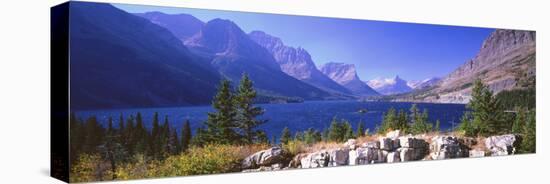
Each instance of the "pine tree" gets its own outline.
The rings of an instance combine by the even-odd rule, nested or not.
[[[527,120],[525,125],[523,129],[523,139],[520,146],[520,152],[525,153],[536,153],[536,113],[535,109],[531,110],[527,113]]]
[[[102,144],[104,136],[105,131],[98,122],[96,117],[95,116],[88,118],[86,121],[85,127],[84,127],[86,132],[85,134],[86,136],[83,147],[84,152],[89,153],[96,153],[97,151],[98,146]]]
[[[334,117],[329,128],[328,139],[331,141],[341,142],[344,138],[344,134],[345,134],[342,124]]]
[[[471,115],[469,112],[465,112],[462,117],[461,120],[461,122],[458,128],[458,129],[464,133],[464,136],[470,136],[468,137],[474,136],[478,133],[476,131],[472,124],[471,119]]]
[[[417,119],[413,121],[415,122],[411,125],[410,132],[413,134],[419,134],[426,133],[432,130],[432,123],[431,125],[428,121],[428,113],[427,109],[424,109],[423,113],[415,118]]]
[[[342,141],[346,141],[346,140],[355,138],[354,135],[354,134],[351,124],[346,120],[341,121],[343,122],[343,130],[344,134],[343,139]]]
[[[382,124],[378,128],[378,132],[379,134],[383,134],[390,130],[394,130],[396,126],[397,122],[397,117],[396,112],[394,108],[390,108],[386,114],[384,116]]]
[[[307,144],[313,144],[315,141],[314,132],[313,128],[310,128],[304,132],[304,142]]]
[[[172,129],[172,133],[171,131],[168,141],[168,150],[171,155],[175,155],[178,154],[181,149],[181,147],[180,143],[178,139],[178,135],[176,129]]]
[[[290,141],[291,137],[291,135],[290,131],[288,127],[285,127],[282,132],[280,139],[280,141],[282,144],[286,144]]]
[[[503,112],[497,99],[493,95],[492,91],[486,86],[482,83],[480,79],[478,79],[474,82],[474,86],[472,90],[472,98],[468,104],[467,107],[472,110],[473,122],[473,126],[479,134],[485,136],[490,135],[494,135],[506,132],[506,124],[502,122]]]
[[[362,121],[361,120],[358,124],[356,134],[357,136],[355,137],[361,137],[365,136],[365,132],[364,125]]]
[[[185,152],[190,146],[190,145],[192,138],[190,125],[189,120],[186,120],[182,128],[181,143],[181,152]]]
[[[237,89],[237,93],[235,96],[235,101],[238,107],[236,116],[238,123],[239,128],[242,130],[245,143],[253,143],[253,140],[257,138],[256,129],[257,127],[266,122],[261,120],[257,120],[256,117],[263,114],[262,108],[253,105],[254,100],[256,96],[256,92],[251,81],[246,73],[243,75],[239,85]]]
[[[330,141],[329,140],[329,129],[326,129],[326,127],[323,131],[322,136],[322,140],[326,142]]]
[[[231,144],[240,143],[241,137],[235,130],[239,126],[236,123],[236,119],[237,111],[235,105],[235,98],[231,91],[231,86],[229,80],[222,80],[220,87],[218,92],[214,98],[212,105],[216,112],[208,113],[208,118],[206,122],[206,129],[203,136],[201,133],[201,138],[206,139],[200,142],[214,143],[225,144]]]
[[[149,137],[146,129],[143,124],[143,120],[141,115],[142,114],[138,112],[136,118],[136,126],[134,130],[134,139],[136,140],[135,151],[138,153],[147,153],[148,147],[148,141],[147,141]]]
[[[397,123],[394,129],[396,129],[400,130],[404,132],[408,132],[409,126],[407,115],[404,110],[400,109],[398,114],[397,121]]]
[[[436,120],[435,126],[433,131],[436,132],[440,132],[441,131],[440,126],[440,120],[438,120],[440,119]]]
[[[526,121],[526,113],[524,109],[525,108],[516,108],[517,113],[516,115],[515,120],[512,127],[512,133],[517,134],[521,134],[523,131],[524,125]]]

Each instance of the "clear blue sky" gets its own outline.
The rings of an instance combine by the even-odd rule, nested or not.
[[[405,23],[344,19],[252,13],[193,9],[151,6],[113,4],[117,7],[131,13],[158,11],[170,14],[184,13],[192,15],[205,22],[217,18],[228,19],[233,21],[247,33],[254,30],[261,30],[267,33],[281,38],[286,45],[305,48],[311,54],[314,61],[318,66],[331,61],[335,62],[352,63],[356,65],[359,77],[364,81],[379,77],[389,78],[397,75],[407,80],[420,80],[430,77],[443,77],[468,60],[474,57],[484,40],[494,29]]]

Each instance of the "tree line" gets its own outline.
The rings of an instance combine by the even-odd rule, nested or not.
[[[520,152],[533,153],[536,151],[536,122],[535,93],[534,89],[506,91],[499,93],[499,95],[494,95],[492,91],[478,79],[474,83],[472,90],[471,99],[467,106],[470,111],[464,113],[458,130],[467,136],[488,136],[511,133],[516,134],[521,136]]]
[[[193,136],[189,121],[184,121],[179,136],[177,130],[172,127],[169,118],[165,116],[162,123],[158,113],[154,113],[150,129],[146,128],[145,123],[140,112],[134,115],[130,115],[126,120],[121,113],[118,121],[118,125],[114,125],[113,117],[109,117],[106,127],[102,126],[95,115],[84,120],[78,118],[73,112],[70,116],[70,162],[72,166],[78,163],[81,155],[100,155],[101,159],[109,163],[111,173],[115,173],[117,166],[123,163],[132,162],[133,155],[142,155],[152,160],[162,160],[170,156],[184,153],[192,146],[200,147],[211,144],[243,145],[269,142],[265,132],[256,128],[267,121],[255,119],[263,113],[263,109],[253,104],[256,94],[251,81],[245,73],[235,91],[228,80],[222,80],[217,94],[214,98],[212,104],[215,111],[208,114],[208,118],[200,128],[196,129],[196,135]],[[111,179],[117,179],[114,174]]]

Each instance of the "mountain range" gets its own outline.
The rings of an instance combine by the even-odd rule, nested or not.
[[[216,91],[216,86],[221,78],[218,72],[201,58],[196,56],[187,48],[169,31],[143,18],[129,14],[108,4],[81,2],[71,2],[70,21],[70,101],[72,109],[118,108],[129,107],[170,106],[208,104],[211,100]]]
[[[495,92],[524,87],[534,81],[535,39],[534,32],[525,31],[497,30],[484,42],[477,56],[444,78],[431,78],[421,81],[405,81],[397,76],[390,79],[375,79],[364,82],[358,76],[355,65],[351,64],[330,62],[318,68],[306,48],[286,46],[280,38],[261,31],[253,31],[247,34],[233,21],[218,18],[205,22],[187,14],[169,14],[154,12],[131,14],[116,8],[110,4],[71,2],[70,22],[71,96],[71,108],[76,109],[196,105],[210,104],[221,79],[229,79],[235,87],[242,75],[246,73],[251,78],[260,97],[301,99],[307,100],[347,99],[387,95],[393,95],[397,101],[415,101],[465,103],[469,94],[469,88],[474,78],[482,78]]]
[[[342,63],[330,62],[320,66],[320,70],[322,73],[346,88],[354,94],[361,96],[375,96],[380,94],[367,85],[358,77],[355,66],[354,64],[348,64]]]
[[[488,36],[483,42],[479,51],[475,57],[469,60],[431,87],[408,94],[396,97],[397,101],[414,101],[444,103],[467,103],[471,98],[471,92],[473,83],[477,78],[483,81],[495,94],[507,90],[533,88],[535,87],[536,43],[536,33],[532,31],[497,29]]]
[[[352,92],[334,81],[319,71],[311,58],[310,54],[305,49],[286,46],[281,39],[270,35],[262,31],[252,31],[249,35],[251,39],[269,51],[273,56],[275,60],[280,66],[282,71],[291,76],[297,79],[329,92],[349,95],[353,94]]]

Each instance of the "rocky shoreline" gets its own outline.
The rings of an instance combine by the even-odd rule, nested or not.
[[[355,139],[350,139],[336,148],[321,149],[316,151],[291,155],[279,146],[275,146],[268,149],[257,152],[245,158],[241,163],[242,172],[266,171],[279,170],[302,168],[312,168],[329,167],[351,165],[363,165],[370,164],[403,162],[425,160],[436,160],[460,158],[511,155],[516,153],[516,149],[521,141],[520,135],[510,134],[480,138],[464,137],[453,135],[403,135],[400,130],[395,130],[377,138],[376,140],[361,142]]]

